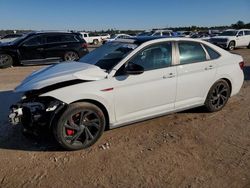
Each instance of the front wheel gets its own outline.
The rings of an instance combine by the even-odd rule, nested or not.
[[[0,68],[4,68],[11,67],[13,64],[13,59],[10,55],[6,54],[0,54]]]
[[[221,110],[226,104],[230,96],[230,87],[228,83],[224,80],[220,80],[214,84],[209,91],[205,102],[205,106],[208,111],[213,112]]]
[[[233,41],[231,41],[228,46],[228,50],[232,51],[233,49],[234,51],[235,46],[235,42]]]
[[[86,148],[92,145],[99,139],[103,132],[105,128],[106,123],[104,114],[100,108],[93,104],[84,102],[76,103],[71,104],[66,111],[62,114],[54,128],[54,134],[56,139],[60,145],[64,148],[68,150],[77,150]]]

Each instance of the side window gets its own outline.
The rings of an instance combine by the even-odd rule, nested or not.
[[[27,39],[24,43],[25,46],[32,46],[41,45],[42,43],[41,37],[40,36],[36,36],[34,37],[33,37],[29,39]]]
[[[171,66],[172,60],[172,47],[171,43],[163,43],[155,45],[154,45],[145,49],[137,54],[138,55],[134,56],[130,62],[140,65],[144,68],[145,71],[150,70],[158,69],[163,68],[170,66]]]
[[[62,41],[65,42],[77,42],[78,40],[77,41],[76,36],[72,35],[62,35]]]
[[[163,32],[162,35],[165,36],[170,36],[170,33],[168,32]]]
[[[250,35],[250,31],[249,30],[245,30],[245,35]]]
[[[208,53],[210,57],[211,60],[216,59],[220,57],[220,54],[211,48],[206,45],[203,45]]]
[[[60,35],[48,35],[46,38],[46,42],[49,43],[57,43],[62,41],[62,36]]]
[[[84,37],[87,37],[87,34],[84,34]]]
[[[239,31],[241,32],[238,32],[237,36],[243,36],[243,34],[244,36],[243,31]]]
[[[202,47],[199,43],[195,42],[180,42],[178,43],[180,58],[180,64],[187,64],[199,62],[206,61],[206,54]]]

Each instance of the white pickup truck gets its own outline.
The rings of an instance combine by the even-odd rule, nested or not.
[[[103,40],[108,38],[111,36],[109,35],[99,36],[95,36],[90,33],[82,32],[80,32],[83,38],[88,44],[92,44],[96,45],[100,43],[102,43]]]
[[[217,36],[211,38],[210,41],[212,43],[226,49],[231,50],[232,50],[237,47],[246,47],[250,48],[250,29],[242,29],[238,30],[230,29],[223,32]]]

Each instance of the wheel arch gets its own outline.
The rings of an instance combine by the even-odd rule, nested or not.
[[[208,95],[210,90],[213,86],[214,84],[221,80],[223,80],[227,82],[230,88],[230,96],[232,92],[232,83],[230,79],[226,77],[222,77],[218,79],[215,79],[217,80],[213,82],[212,85],[211,84],[207,92],[206,93],[205,99],[206,99]]]
[[[227,78],[222,78],[216,81],[216,82],[220,80],[224,80],[228,83],[230,90],[230,94],[231,96],[232,89],[232,85],[231,81]]]
[[[108,111],[106,107],[100,102],[96,100],[90,99],[80,99],[82,100],[78,100],[71,103],[72,105],[72,103],[83,102],[87,102],[95,105],[101,109],[104,114],[106,123],[105,128],[105,129],[109,129],[110,128],[109,123],[110,123],[110,119]]]

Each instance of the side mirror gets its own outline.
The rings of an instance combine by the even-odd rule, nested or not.
[[[237,34],[236,37],[244,36],[242,34]]]
[[[129,75],[135,75],[142,74],[144,72],[144,68],[142,66],[135,64],[131,62],[130,63],[129,62],[125,68],[125,73]]]

